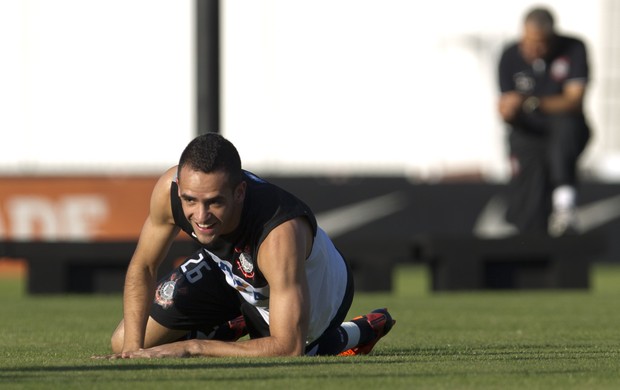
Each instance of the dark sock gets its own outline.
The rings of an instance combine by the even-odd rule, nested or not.
[[[358,326],[360,330],[360,339],[359,344],[365,344],[371,341],[375,338],[375,333],[365,316],[362,318],[355,319],[351,321]]]
[[[340,353],[348,343],[348,336],[345,330],[340,326],[335,328],[329,329],[317,340],[306,348],[306,353],[311,353],[316,356],[325,355],[336,355]]]

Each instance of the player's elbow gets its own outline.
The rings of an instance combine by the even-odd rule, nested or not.
[[[278,346],[272,355],[283,357],[290,357],[303,356],[305,353],[305,344],[301,339],[296,341],[290,340],[282,343],[278,343]]]
[[[305,343],[301,342],[295,344],[294,348],[291,349],[288,356],[303,356],[305,353]]]
[[[299,348],[295,347],[297,348],[291,348],[283,350],[279,355],[283,357],[295,357],[302,356],[306,353],[305,352],[304,348]]]

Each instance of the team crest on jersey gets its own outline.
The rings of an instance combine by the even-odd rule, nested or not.
[[[251,255],[250,255],[248,246],[243,250],[236,249],[234,250],[240,254],[237,260],[237,265],[238,267],[246,278],[254,278],[254,266]]]
[[[175,297],[179,289],[178,288],[177,283],[181,276],[179,273],[175,272],[170,277],[168,280],[161,283],[156,290],[155,297],[155,303],[162,307],[163,309],[167,309],[173,305]]]
[[[557,81],[561,81],[567,78],[569,73],[570,67],[570,63],[568,57],[560,57],[554,61],[551,65],[550,74],[553,80]]]

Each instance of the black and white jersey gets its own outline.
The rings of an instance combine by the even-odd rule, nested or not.
[[[229,285],[237,290],[246,301],[257,307],[265,320],[269,323],[269,287],[256,261],[260,245],[273,229],[284,222],[299,217],[305,217],[312,228],[314,239],[311,254],[306,260],[306,275],[310,289],[311,319],[308,343],[321,335],[337,312],[345,293],[347,278],[347,272],[344,260],[325,233],[317,225],[316,219],[310,208],[302,201],[285,190],[266,181],[249,172],[244,171],[244,179],[247,184],[245,200],[239,226],[234,232],[222,236],[211,245],[203,246],[204,253],[212,258],[224,274]],[[175,223],[192,238],[197,241],[190,223],[186,219],[183,212],[177,184],[173,182],[170,189],[171,203]]]

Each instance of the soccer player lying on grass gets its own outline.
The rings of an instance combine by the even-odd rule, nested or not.
[[[312,211],[296,197],[242,169],[240,158],[234,145],[218,134],[208,133],[192,140],[182,153],[178,166],[170,169],[158,180],[151,197],[149,213],[127,271],[124,293],[124,318],[111,337],[113,355],[99,356],[105,358],[149,358],[153,357],[351,355],[368,354],[379,339],[389,332],[395,322],[384,308],[343,323],[352,302],[354,291],[350,268],[326,234],[318,227]],[[201,245],[201,248],[156,285],[157,269],[174,239],[182,229]],[[248,333],[250,338],[237,341]]]

